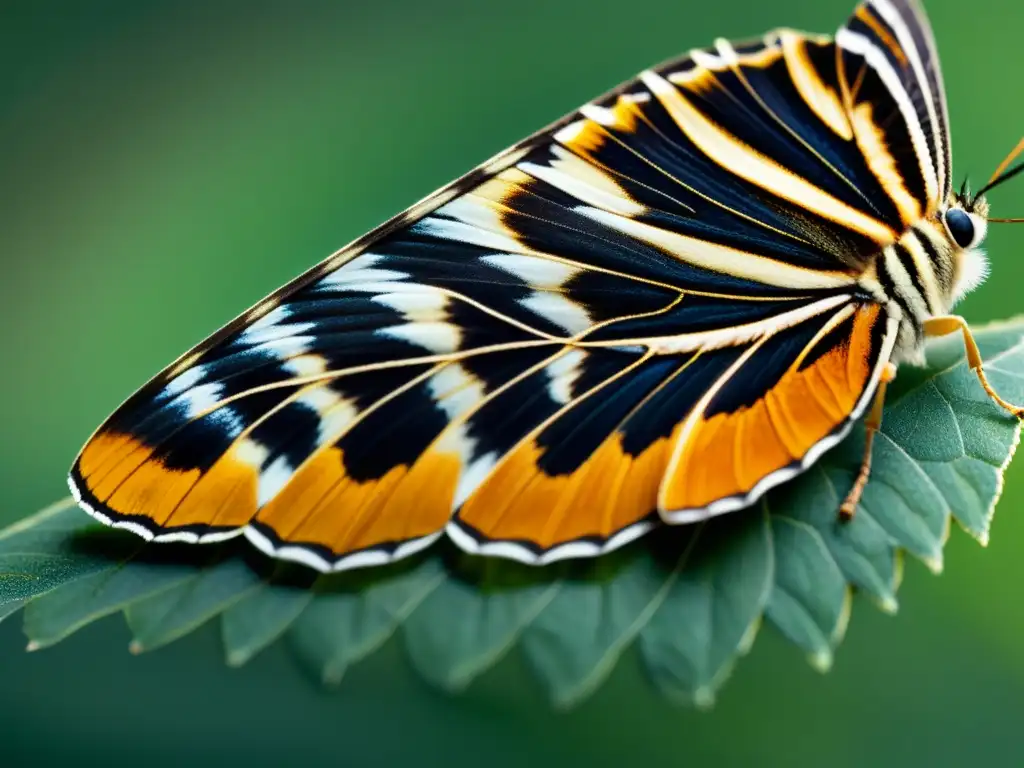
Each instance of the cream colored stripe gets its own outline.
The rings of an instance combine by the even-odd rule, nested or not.
[[[641,79],[655,95],[685,135],[708,157],[733,174],[768,191],[837,223],[866,235],[882,245],[892,243],[897,236],[890,228],[844,203],[745,144],[715,125],[690,103],[680,90],[652,70],[641,73]]]
[[[931,313],[940,314],[945,311],[938,279],[932,262],[914,230],[910,230],[900,241],[910,254],[913,260],[915,268],[926,291],[925,299]]]
[[[940,94],[933,94],[918,49],[914,43],[913,38],[900,13],[888,0],[871,0],[871,4],[894,32],[904,53],[912,66],[917,83],[921,89],[936,147],[936,156],[933,158],[939,181],[944,180],[949,170],[945,168],[945,143],[948,137],[941,132],[936,106]],[[937,56],[933,63],[938,67]]]
[[[790,47],[798,58],[802,57],[802,62],[786,62],[787,70],[792,80],[803,77],[806,92],[800,92],[805,100],[814,99],[819,103],[809,105],[813,112],[819,106],[818,117],[824,121],[831,119],[837,123],[830,128],[839,134],[846,133],[845,139],[852,139],[853,132],[837,93],[826,88],[806,55],[804,45],[805,37],[788,30],[781,30],[779,39],[783,41],[782,35],[787,35],[793,40],[800,41]],[[870,202],[864,192],[843,172],[830,161],[810,142],[771,107],[751,84],[744,70],[737,65],[732,71],[750,95],[769,116],[800,145],[865,202]],[[732,49],[726,41],[719,40],[717,44],[723,58],[727,58],[725,52]],[[778,58],[784,56],[780,41],[778,49]]]
[[[851,123],[854,127],[857,143],[870,169],[897,208],[902,221],[907,225],[911,225],[922,217],[922,208],[919,201],[909,191],[897,167],[896,162],[888,147],[885,136],[874,119],[872,104],[868,102],[861,102],[852,108],[850,114]]]
[[[857,310],[857,306],[852,303],[842,308],[825,323],[819,331],[805,346],[788,370],[795,371],[799,370],[808,355],[814,350],[821,340],[852,315]]]
[[[893,248],[886,248],[882,255],[886,268],[893,283],[896,293],[910,304],[911,311],[918,317],[926,317],[931,313],[927,304],[927,299],[918,292],[909,273],[904,267],[898,255]]]
[[[875,71],[893,98],[906,125],[924,178],[929,205],[925,215],[929,215],[938,203],[938,185],[936,168],[932,161],[930,151],[916,111],[909,95],[883,52],[867,38],[846,28],[841,28],[837,34],[836,43],[840,48],[862,57]]]
[[[788,71],[795,87],[804,101],[824,124],[844,140],[853,139],[853,132],[838,93],[821,79],[807,52],[808,43],[805,36],[786,30],[781,33],[782,47]]]
[[[849,302],[853,298],[848,293],[833,296],[751,323],[729,326],[721,329],[669,336],[614,340],[605,342],[588,342],[584,339],[576,343],[583,347],[599,346],[606,347],[640,346],[649,348],[654,354],[674,354],[699,350],[705,351],[750,343],[771,335],[783,329],[791,327]]]
[[[576,206],[575,211],[630,236],[665,250],[680,260],[704,269],[773,286],[795,289],[816,289],[840,287],[850,285],[856,280],[854,276],[841,272],[830,272],[804,268],[774,259],[672,232],[646,223],[587,206]]]
[[[915,225],[914,230],[919,242],[923,244],[925,240],[934,250],[937,255],[937,264],[932,262],[932,270],[940,287],[940,295],[949,296],[952,289],[954,266],[954,257],[951,242],[943,224],[935,218],[923,219]]]
[[[547,183],[585,204],[611,211],[626,216],[639,216],[646,212],[646,207],[635,201],[611,176],[595,165],[587,162],[557,144],[551,147],[553,157],[549,161],[549,165],[523,162],[516,167],[523,172]]]

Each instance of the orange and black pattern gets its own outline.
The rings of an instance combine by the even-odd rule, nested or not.
[[[86,445],[72,469],[71,488],[84,507],[100,519],[157,540],[214,541],[243,533],[266,552],[327,571],[386,562],[425,547],[446,531],[464,549],[536,563],[607,552],[663,522],[688,522],[741,507],[802,469],[843,436],[870,398],[895,340],[895,324],[868,281],[876,254],[897,241],[949,186],[945,107],[926,21],[904,0],[872,0],[859,9],[835,40],[782,30],[745,45],[723,42],[647,72],[499,156],[351,245],[254,308],[163,372],[119,408]]]

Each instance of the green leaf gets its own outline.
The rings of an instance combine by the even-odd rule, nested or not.
[[[221,560],[189,577],[174,587],[129,604],[124,612],[133,637],[130,648],[134,654],[157,648],[183,636],[224,611],[247,594],[257,590],[261,579],[241,557]]]
[[[765,618],[822,670],[830,668],[850,617],[853,591],[861,592],[886,611],[895,612],[904,552],[938,572],[952,519],[982,543],[986,542],[1006,466],[1019,438],[1020,425],[991,402],[963,361],[961,340],[949,337],[928,345],[928,367],[903,369],[890,388],[882,431],[875,438],[872,475],[854,520],[841,523],[836,512],[860,465],[865,432],[860,428],[806,472],[772,493],[757,507],[692,526],[667,528],[606,557],[538,568],[464,555],[445,542],[418,557],[385,567],[328,576],[265,559],[240,539],[215,547],[148,545],[129,533],[98,526],[68,499],[0,532],[0,620],[24,607],[24,626],[31,649],[50,646],[104,615],[121,612],[128,618],[134,652],[156,649],[219,616],[226,662],[240,666],[282,636],[298,661],[324,683],[339,684],[348,670],[399,632],[412,670],[442,691],[460,691],[515,651],[555,707],[572,707],[597,689],[630,648],[655,688],[674,701],[709,706],[740,655],[748,650]],[[1009,401],[1024,402],[1024,319],[976,331],[991,382]]]
[[[604,681],[620,657],[661,604],[672,582],[674,570],[665,568],[657,559],[631,548],[595,561],[592,565],[574,568],[580,572],[562,579],[557,592],[524,633],[523,651],[547,690],[549,698],[556,707],[566,709],[585,698]]]
[[[523,565],[466,557],[461,561],[469,566],[455,569],[426,596],[422,603],[404,623],[403,632],[406,650],[412,665],[422,677],[443,690],[454,692],[466,688],[476,676],[490,668],[513,647],[526,627],[530,625],[559,592],[562,585],[552,569],[533,569]]]
[[[311,587],[315,579],[308,572],[296,567],[284,566],[273,579],[259,585],[227,608],[222,617],[223,642],[226,662],[232,666],[241,666],[284,634],[312,601],[315,593]]]
[[[190,578],[196,571],[195,566],[175,560],[172,553],[155,548],[146,548],[133,558],[120,561],[112,560],[102,569],[85,577],[61,585],[29,603],[25,609],[24,630],[29,639],[29,648],[33,650],[53,645],[83,626],[107,615],[123,609],[135,602],[165,591]]]
[[[780,514],[772,516],[773,545],[775,569],[775,579],[766,609],[766,616],[791,640],[806,651],[813,666],[823,671],[831,667],[834,647],[842,637],[849,614],[851,592],[843,573],[820,533],[810,525]]]
[[[66,513],[75,507],[73,500],[67,499],[47,508],[27,519],[19,522],[0,532],[0,608],[11,603],[21,604],[61,586],[102,570],[108,565],[111,559],[91,551],[85,544],[90,534],[97,538],[116,539],[116,548],[124,549],[126,541],[123,536],[109,536],[109,531],[89,521],[83,521],[77,510],[71,515]]]
[[[318,583],[318,593],[296,622],[289,635],[292,646],[305,664],[316,672],[325,684],[339,684],[350,665],[367,656],[386,642],[409,615],[446,577],[444,568],[438,558],[428,558],[412,565],[402,562],[373,571],[359,571],[321,578]]]
[[[774,553],[772,547],[772,530],[766,505],[762,504],[751,510],[710,520],[698,534],[684,566],[676,574],[665,598],[640,635],[640,649],[657,687],[672,699],[705,707],[713,704],[716,690],[728,674],[737,655],[749,649],[770,595],[774,577]]]

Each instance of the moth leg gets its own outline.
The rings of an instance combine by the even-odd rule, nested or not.
[[[994,402],[1018,418],[1024,417],[1024,407],[1011,404],[1002,398],[993,388],[986,377],[980,352],[966,321],[961,316],[941,316],[928,319],[922,325],[926,336],[942,336],[961,331],[963,338],[968,363],[970,367],[977,375],[984,390]]]
[[[853,518],[858,504],[869,479],[871,467],[872,447],[874,436],[881,426],[887,385],[895,378],[897,369],[893,363],[889,362],[884,367],[881,375],[879,384],[873,399],[872,406],[865,420],[866,434],[864,452],[860,470],[852,488],[841,505],[839,513],[841,520],[847,521]]]

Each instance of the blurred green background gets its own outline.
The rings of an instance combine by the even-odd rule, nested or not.
[[[524,135],[654,62],[721,36],[750,36],[779,25],[831,32],[850,10],[849,1],[522,0],[512,3],[459,0],[351,2],[231,0],[7,0],[0,4],[0,366],[0,524],[7,524],[66,494],[64,472],[87,435],[130,391],[208,332],[333,250]],[[909,561],[897,619],[886,617],[860,599],[834,671],[822,678],[770,630],[763,633],[710,714],[671,707],[647,687],[628,656],[599,693],[571,714],[552,714],[515,659],[508,659],[459,698],[444,698],[411,675],[395,642],[351,671],[339,690],[325,692],[297,671],[286,651],[277,645],[240,671],[224,669],[213,626],[148,657],[130,658],[122,620],[108,619],[48,651],[25,656],[18,618],[0,624],[0,765],[39,765],[73,760],[110,766],[243,763],[259,765],[490,765],[807,766],[1024,764],[1020,727],[1024,708],[1024,463],[1011,470],[987,551],[954,530],[942,578]],[[946,69],[957,171],[981,182],[1020,136],[1024,116],[1018,85],[1024,60],[1019,42],[1024,6],[1017,0],[928,0]],[[996,276],[962,306],[973,322],[1006,317],[1023,311],[1024,228],[994,227],[988,242]],[[1024,182],[997,191],[993,215],[1024,216]]]

